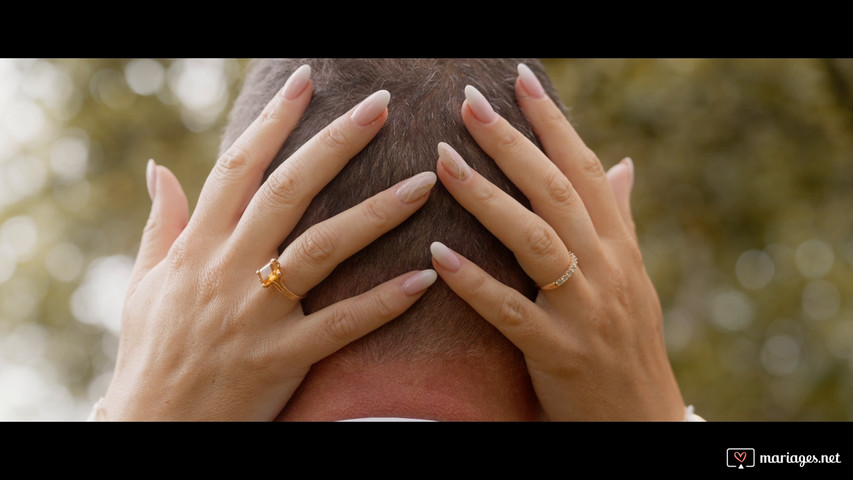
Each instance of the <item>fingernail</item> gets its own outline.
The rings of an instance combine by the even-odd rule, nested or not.
[[[628,168],[630,172],[631,182],[632,186],[634,182],[634,164],[631,158],[629,157],[625,157],[622,161]]]
[[[402,289],[407,295],[412,296],[422,292],[435,283],[438,274],[433,270],[429,269],[418,272],[414,274],[404,282]]]
[[[355,110],[352,115],[353,120],[358,124],[362,126],[367,126],[374,122],[382,113],[387,106],[390,100],[390,93],[385,90],[381,90],[374,93],[361,102]]]
[[[438,143],[439,162],[459,180],[464,180],[468,175],[470,168],[461,156],[449,145],[443,142]]]
[[[524,89],[531,97],[538,98],[544,97],[545,93],[544,89],[536,76],[529,67],[524,64],[519,64],[518,67],[519,79]]]
[[[296,98],[304,91],[308,84],[310,79],[311,69],[309,65],[302,65],[293,72],[286,82],[283,88],[284,97],[288,100],[292,100]]]
[[[452,272],[456,272],[461,266],[461,262],[458,257],[457,254],[440,242],[433,242],[430,246],[430,250],[433,257],[437,262],[440,265],[444,268]]]
[[[436,175],[432,172],[423,172],[410,178],[395,191],[395,195],[402,203],[412,203],[421,199],[428,194],[436,183]]]
[[[484,123],[490,123],[497,118],[497,114],[483,95],[474,87],[469,85],[465,87],[465,95],[469,106],[477,119]]]
[[[146,168],[146,182],[149,195],[150,199],[153,201],[156,195],[156,164],[153,159],[149,159]]]

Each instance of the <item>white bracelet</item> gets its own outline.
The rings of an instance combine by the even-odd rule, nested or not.
[[[92,411],[86,421],[107,421],[106,416],[102,406],[103,397],[101,397],[94,405]]]
[[[694,406],[690,405],[686,407],[685,412],[684,421],[689,422],[704,422],[705,420],[699,416],[694,413]]]

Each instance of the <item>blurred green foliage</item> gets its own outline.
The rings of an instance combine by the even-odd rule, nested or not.
[[[633,209],[646,264],[662,299],[668,350],[686,401],[709,420],[853,420],[853,223],[853,61],[830,59],[546,59],[546,65],[579,133],[608,167],[629,155],[636,165]],[[54,59],[56,60],[0,60],[0,104],[7,111],[0,125],[0,402],[0,417],[7,419],[81,419],[106,387],[116,349],[116,308],[120,308],[121,280],[132,262],[149,206],[143,173],[149,157],[171,168],[182,182],[192,206],[218,151],[221,130],[247,64],[242,60]]]

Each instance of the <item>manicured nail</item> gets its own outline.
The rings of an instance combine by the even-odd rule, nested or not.
[[[293,72],[286,82],[283,88],[284,97],[288,100],[292,100],[296,98],[304,91],[308,84],[310,79],[311,69],[309,65],[302,65]]]
[[[429,269],[418,272],[414,274],[404,282],[402,289],[407,295],[412,296],[422,292],[435,283],[438,274],[433,270]]]
[[[412,203],[421,199],[428,194],[436,183],[436,175],[432,172],[423,172],[412,177],[403,183],[395,192],[395,196],[403,203]]]
[[[470,168],[458,152],[449,145],[443,142],[438,143],[439,162],[459,180],[464,180],[469,174]]]
[[[461,262],[457,254],[440,242],[433,242],[430,246],[430,250],[433,257],[437,262],[440,265],[444,268],[452,272],[456,272],[461,266]]]
[[[544,89],[536,76],[529,67],[524,64],[519,64],[518,67],[519,79],[523,88],[531,97],[538,98],[543,98],[545,94]]]
[[[385,90],[381,90],[374,93],[361,102],[355,110],[352,115],[353,120],[358,124],[362,126],[367,126],[374,122],[382,113],[387,106],[390,100],[390,93]]]
[[[156,195],[156,164],[153,159],[149,159],[146,168],[146,182],[149,195],[151,200],[153,201]]]
[[[469,106],[477,119],[484,123],[490,123],[497,118],[497,114],[483,95],[474,87],[469,85],[465,87],[465,95]]]
[[[628,168],[630,172],[631,182],[632,186],[634,182],[634,164],[631,158],[629,157],[625,157],[622,161]]]

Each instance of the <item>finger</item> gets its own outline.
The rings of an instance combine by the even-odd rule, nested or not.
[[[519,68],[519,77],[516,83],[516,90],[519,104],[544,149],[546,155],[566,176],[574,187],[583,202],[599,233],[605,235],[617,235],[623,232],[622,226],[613,192],[608,183],[604,168],[596,155],[583,141],[560,109],[544,91],[535,75],[523,63]]]
[[[442,243],[434,242],[430,248],[432,255],[434,268],[444,282],[482,317],[496,328],[529,358],[549,355],[545,348],[554,343],[555,335],[554,326],[543,309],[531,301],[518,291],[499,282],[479,267]]]
[[[623,161],[612,167],[607,173],[607,177],[616,197],[618,208],[623,221],[626,227],[636,240],[636,229],[631,210],[630,197],[633,185],[634,173],[634,169],[632,160],[626,157]]]
[[[284,350],[297,361],[305,362],[310,365],[330,355],[355,340],[367,334],[403,313],[420,298],[425,291],[436,281],[438,275],[432,269],[415,272],[410,272],[388,281],[362,294],[331,305],[308,316],[300,321],[281,324],[288,331],[282,335]]]
[[[497,187],[471,168],[458,153],[447,144],[442,143],[438,146],[439,154],[437,172],[448,192],[485,227],[513,252],[520,265],[531,278],[539,285],[547,284],[564,273],[570,264],[570,257],[566,244],[547,222],[526,208],[508,194]],[[573,243],[571,248],[579,248]],[[584,240],[578,238],[578,244]]]
[[[466,90],[466,99],[462,108],[463,121],[475,140],[509,178],[528,198],[534,211],[554,227],[560,237],[567,242],[571,239],[582,239],[591,244],[597,241],[597,235],[584,203],[567,177],[559,170],[537,146],[494,111],[483,96],[475,88],[468,86]]]
[[[290,290],[300,296],[318,284],[343,261],[401,223],[423,205],[436,181],[436,175],[431,172],[424,172],[402,182],[323,222],[313,225],[289,245],[282,254],[280,260],[283,270],[288,274],[287,285]]]
[[[189,218],[189,209],[187,199],[178,180],[170,170],[165,167],[156,165],[153,160],[149,160],[146,173],[149,194],[153,200],[152,207],[148,220],[144,229],[132,277],[137,281],[164,258],[174,242],[187,225]]]
[[[296,70],[253,122],[217,161],[202,189],[193,221],[202,222],[208,231],[221,233],[231,231],[260,185],[267,167],[299,120],[310,100],[313,89],[310,79],[310,66],[304,65]]]
[[[387,117],[387,105],[391,96],[385,89],[374,93],[344,115],[338,118],[302,146],[270,175],[249,204],[235,231],[235,241],[260,251],[274,251],[296,224],[315,195],[330,181],[335,177],[351,158],[364,148],[379,131]]]

